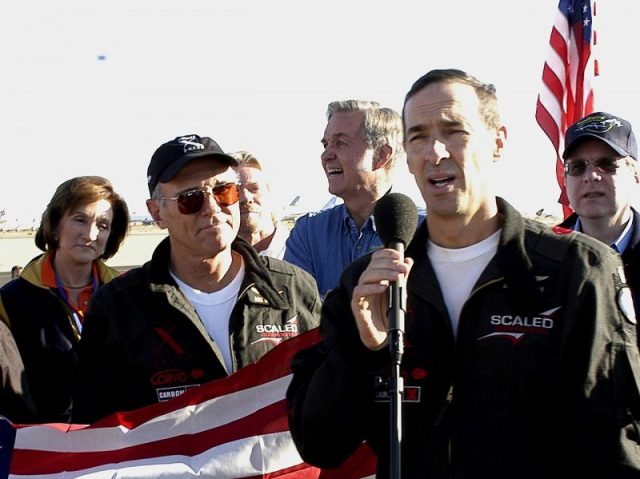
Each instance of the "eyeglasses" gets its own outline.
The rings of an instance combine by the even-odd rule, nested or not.
[[[602,158],[593,162],[588,162],[585,160],[570,160],[565,162],[565,172],[570,176],[578,177],[584,175],[589,165],[593,165],[597,172],[601,174],[614,175],[620,166],[619,159]]]
[[[211,188],[201,188],[189,190],[179,194],[175,197],[162,197],[163,200],[176,200],[179,212],[186,215],[195,214],[201,210],[205,201],[205,196],[211,194],[214,198],[216,202],[220,207],[224,207],[232,205],[239,201],[239,189],[236,183],[229,182],[218,185]]]

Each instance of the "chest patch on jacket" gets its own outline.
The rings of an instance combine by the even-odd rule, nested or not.
[[[535,334],[548,335],[554,327],[554,314],[562,308],[556,307],[536,315],[524,315],[510,314],[506,315],[496,314],[490,316],[490,326],[494,331],[478,338],[478,341],[490,338],[502,338],[510,340],[514,344],[518,343],[528,334]]]
[[[268,342],[275,344],[278,344],[284,340],[297,336],[299,334],[298,321],[298,316],[294,315],[291,319],[287,320],[285,324],[261,324],[255,325],[255,331],[258,337],[259,338],[251,342],[252,345],[257,343]]]

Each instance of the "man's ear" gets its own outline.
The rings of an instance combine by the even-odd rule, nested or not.
[[[503,147],[504,149],[507,139],[508,135],[507,130],[505,126],[502,126],[496,130],[495,146],[494,151],[493,155],[495,161],[501,158]]]
[[[159,204],[161,200],[155,199],[146,199],[146,205],[148,210],[156,225],[162,229],[167,228],[163,224],[160,213]]]
[[[383,144],[374,150],[373,161],[373,168],[374,170],[387,167],[390,161],[393,154],[393,150],[391,146],[387,144]]]

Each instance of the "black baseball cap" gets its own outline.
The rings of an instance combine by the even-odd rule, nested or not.
[[[238,166],[237,160],[225,153],[215,141],[208,137],[201,137],[197,135],[183,135],[163,144],[154,152],[147,170],[147,180],[150,194],[152,194],[158,182],[167,182],[174,178],[176,175],[186,164],[195,159],[210,157],[219,159],[231,166]]]
[[[565,149],[562,156],[565,160],[577,146],[583,141],[590,138],[594,138],[602,141],[607,144],[623,157],[629,156],[637,161],[637,146],[634,134],[630,123],[622,118],[603,112],[596,112],[586,116],[568,128],[565,135]]]

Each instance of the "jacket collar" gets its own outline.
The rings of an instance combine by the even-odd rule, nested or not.
[[[532,263],[525,246],[525,221],[521,214],[502,198],[497,197],[496,201],[499,213],[503,218],[499,247],[495,257],[491,261],[479,279],[479,283],[503,279],[506,285],[511,290],[516,301],[532,312],[536,312],[541,295],[537,285]],[[407,250],[406,255],[413,257],[417,267],[418,263],[425,262],[425,274],[421,276],[421,282],[429,289],[424,294],[429,294],[434,292],[433,288],[439,291],[439,287],[434,283],[435,275],[426,253],[426,247],[428,236],[427,222],[423,220]],[[430,281],[426,278],[434,278]]]
[[[43,288],[48,288],[48,286],[43,283],[42,274],[42,268],[44,264],[51,252],[46,252],[32,259],[24,268],[20,277],[24,279],[28,282],[36,286]],[[109,282],[120,274],[120,272],[113,268],[107,265],[101,260],[94,260],[97,268],[100,284],[105,284]]]
[[[246,291],[251,301],[256,303],[267,304],[277,308],[287,309],[290,305],[286,291],[279,291],[274,283],[270,272],[265,264],[274,259],[261,256],[245,241],[241,237],[236,237],[232,244],[232,249],[242,256],[245,266],[245,275],[241,289],[241,294]],[[152,258],[145,266],[150,280],[155,288],[178,287],[170,274],[168,268],[170,257],[170,238],[168,237],[161,241],[154,251]]]
[[[631,261],[635,257],[640,256],[640,214],[635,208],[631,207],[632,216],[633,222],[633,230],[631,240],[624,252],[623,251],[622,258],[625,264]]]
[[[640,255],[640,213],[635,208],[631,207],[631,213],[633,222],[632,227],[633,229],[631,239],[621,256],[625,264],[630,261],[635,256]],[[578,215],[575,212],[561,222],[558,226],[572,230],[574,229],[578,219]]]

